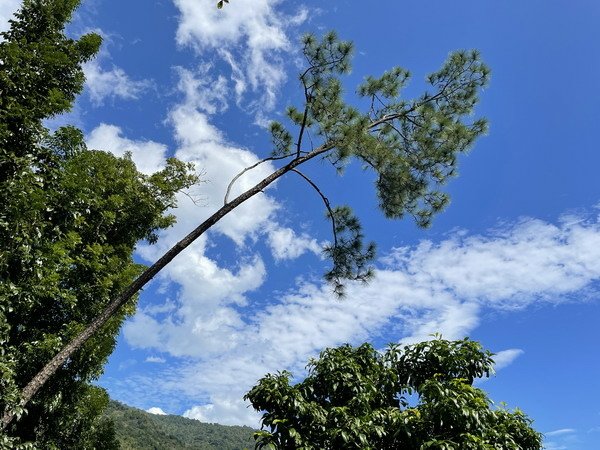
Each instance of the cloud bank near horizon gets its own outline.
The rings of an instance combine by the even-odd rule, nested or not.
[[[225,272],[229,278],[220,280],[213,286],[207,281],[215,277],[215,270],[208,270],[190,253],[166,271],[164,281],[177,289],[177,302],[171,302],[168,316],[151,308],[141,311],[125,325],[125,338],[132,347],[178,357],[154,378],[136,381],[144,390],[146,396],[158,404],[171,392],[198,400],[198,404],[187,409],[186,416],[209,422],[257,425],[257,416],[241,400],[244,393],[265,373],[286,369],[301,377],[308,359],[326,347],[348,342],[355,344],[384,335],[396,335],[399,342],[408,343],[428,339],[431,334],[438,332],[448,339],[462,338],[476,328],[485,310],[519,311],[534,304],[585,301],[595,296],[600,275],[600,220],[597,216],[579,217],[562,216],[555,224],[528,217],[481,235],[458,232],[439,242],[421,241],[417,246],[392,249],[379,263],[376,278],[369,285],[349,284],[347,300],[339,301],[331,293],[330,287],[320,282],[305,281],[287,293],[241,314],[238,305],[245,303],[271,273],[259,254],[236,272]],[[494,349],[499,351],[497,357],[497,369],[505,368],[524,353],[521,349]],[[180,268],[193,266],[194,273],[183,274]],[[227,292],[220,291],[226,284]]]

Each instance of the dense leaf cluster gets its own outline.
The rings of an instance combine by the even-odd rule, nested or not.
[[[59,350],[99,314],[110,299],[130,283],[143,269],[131,259],[134,248],[139,239],[155,240],[157,231],[172,224],[175,219],[164,212],[174,205],[174,193],[196,181],[187,165],[171,159],[164,170],[151,176],[140,174],[129,157],[118,158],[108,153],[86,149],[81,131],[66,126],[51,133],[44,125],[44,120],[69,110],[84,81],[81,64],[96,54],[101,38],[93,33],[76,40],[65,37],[63,30],[79,0],[26,0],[0,44],[0,412],[17,407],[19,390]],[[107,400],[103,391],[89,385],[89,381],[98,377],[107,358],[114,348],[116,334],[125,316],[133,313],[133,300],[57,372],[51,381],[28,407],[23,417],[8,430],[8,435],[49,448],[69,448],[84,447],[103,435],[106,426],[96,420]]]
[[[266,375],[246,396],[256,410],[263,412],[263,430],[255,434],[256,448],[297,449],[415,449],[540,450],[542,436],[531,428],[531,421],[520,410],[510,411],[504,408],[494,408],[484,392],[472,385],[474,379],[489,375],[493,368],[492,353],[483,350],[479,344],[471,340],[451,341],[437,339],[407,346],[392,345],[382,354],[366,343],[356,348],[347,345],[322,351],[319,359],[309,361],[307,379],[294,385],[289,384],[292,376],[288,371]]]

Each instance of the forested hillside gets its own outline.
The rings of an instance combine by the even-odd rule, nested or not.
[[[158,450],[167,449],[171,450],[184,449],[202,449],[237,450],[254,448],[253,429],[249,427],[219,425],[203,423],[195,420],[173,415],[164,416],[151,414],[138,409],[127,406],[117,402],[111,401],[106,411],[106,415],[114,420],[116,434],[122,449],[154,449]]]

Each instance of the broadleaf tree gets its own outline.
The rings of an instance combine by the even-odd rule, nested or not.
[[[255,433],[256,449],[382,449],[507,450],[538,450],[542,448],[541,435],[532,428],[532,421],[520,410],[511,411],[504,407],[495,408],[483,390],[473,386],[474,379],[490,375],[493,370],[493,354],[482,349],[480,343],[468,340],[450,341],[439,338],[407,346],[391,345],[385,352],[378,352],[369,344],[353,347],[349,345],[324,350],[318,359],[311,360],[308,365],[308,374],[303,381],[291,385],[292,373],[286,372],[265,375],[245,396],[256,410],[263,413],[261,431]]]
[[[110,448],[110,425],[101,416],[109,398],[103,390],[89,383],[100,375],[115,344],[119,328],[125,317],[134,312],[135,298],[130,299],[78,352],[72,354],[24,410],[19,407],[20,392],[27,382],[67,343],[83,330],[104,308],[108,302],[145,269],[131,258],[138,240],[156,241],[157,232],[174,223],[174,217],[165,212],[175,206],[175,193],[197,181],[189,166],[174,159],[167,161],[165,169],[148,177],[139,172],[129,156],[118,158],[108,153],[87,149],[81,131],[72,127],[63,127],[51,133],[42,121],[68,110],[84,82],[81,63],[90,59],[98,50],[101,39],[97,34],[84,35],[78,40],[68,39],[63,32],[64,25],[79,1],[28,0],[24,2],[7,32],[2,33],[0,47],[0,410],[14,412],[23,416],[3,432],[0,447],[17,445],[17,438],[38,448]]]
[[[480,90],[488,83],[489,71],[475,51],[460,51],[451,54],[440,70],[428,76],[430,90],[415,99],[403,99],[402,90],[410,75],[402,68],[394,68],[379,77],[367,77],[357,90],[358,97],[352,105],[345,100],[341,77],[351,69],[352,43],[339,40],[332,31],[320,39],[310,34],[301,39],[306,68],[299,77],[304,99],[303,105],[288,107],[286,123],[272,123],[271,128],[273,146],[263,160],[246,169],[233,179],[232,183],[261,163],[268,161],[281,164],[276,170],[248,190],[230,200],[227,192],[223,206],[176,244],[110,301],[100,313],[70,342],[57,344],[53,349],[62,347],[36,375],[22,388],[16,407],[23,408],[43,385],[90,339],[149,281],[176,256],[226,215],[286,174],[293,173],[306,179],[308,189],[314,189],[322,198],[332,226],[332,243],[324,249],[331,262],[331,267],[324,276],[338,295],[343,295],[345,280],[367,281],[372,275],[371,261],[375,254],[374,245],[366,242],[359,221],[348,205],[331,206],[328,198],[300,168],[315,160],[327,160],[338,172],[355,159],[376,174],[375,187],[383,213],[390,218],[414,217],[419,226],[429,226],[433,215],[447,205],[448,197],[439,189],[455,172],[458,155],[471,147],[476,139],[486,131],[485,119],[473,119],[472,115]],[[78,4],[76,0],[39,0],[27,3],[32,8],[50,4]],[[1,426],[5,427],[14,419],[16,408],[8,408],[3,417]],[[362,110],[353,104],[364,104]]]

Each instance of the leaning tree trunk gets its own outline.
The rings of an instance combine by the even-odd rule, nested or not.
[[[297,157],[265,178],[253,187],[227,203],[171,248],[158,260],[148,268],[117,297],[109,303],[99,316],[95,319],[78,335],[47,363],[28,383],[22,390],[18,406],[23,408],[58,369],[98,331],[116,312],[172,260],[198,238],[225,216],[241,204],[263,190],[272,183],[283,175],[311,159],[332,149],[333,145],[324,145],[302,156]],[[5,430],[15,417],[16,413],[15,408],[8,408],[3,415],[0,430]]]

